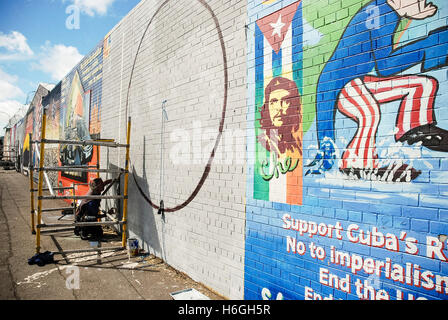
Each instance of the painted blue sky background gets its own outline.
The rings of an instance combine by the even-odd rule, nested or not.
[[[19,108],[26,109],[22,106],[33,97],[32,91],[36,90],[39,83],[56,84],[87,54],[97,45],[112,28],[138,4],[141,0],[0,0],[0,137],[4,132],[4,128],[10,118]],[[73,19],[79,11],[79,20]]]

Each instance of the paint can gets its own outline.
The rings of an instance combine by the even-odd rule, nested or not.
[[[133,238],[129,238],[127,242],[128,242],[128,255],[134,257],[138,255],[139,247],[139,243],[137,239]]]

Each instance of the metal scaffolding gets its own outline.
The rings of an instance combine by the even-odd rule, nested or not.
[[[3,147],[2,152],[1,150],[2,155],[0,158],[0,162],[2,167],[7,170],[13,169],[17,169],[18,151],[18,147],[14,147],[8,146],[10,147]]]
[[[46,115],[44,109],[42,121],[41,136],[41,141],[33,141],[30,145],[30,154],[32,154],[32,146],[35,144],[40,144],[39,157],[39,166],[34,168],[30,160],[29,176],[30,186],[31,216],[32,233],[36,235],[36,253],[40,253],[41,247],[41,234],[50,231],[44,229],[67,227],[73,228],[77,227],[119,225],[122,227],[122,243],[121,247],[105,247],[99,248],[64,251],[64,253],[73,252],[83,252],[103,250],[119,250],[126,249],[127,234],[128,188],[129,158],[130,143],[131,117],[128,118],[127,135],[127,143],[123,144],[115,143],[114,140],[88,140],[82,141],[60,140],[51,140],[45,139],[46,132]],[[99,147],[116,148],[126,148],[125,169],[99,169],[99,162],[97,166],[73,166],[45,167],[45,148],[46,144],[57,144],[88,145]],[[84,184],[74,184],[70,187],[61,188],[48,186],[48,188],[43,188],[44,173],[53,171],[58,172],[66,171],[73,172],[95,172],[99,178],[99,173],[117,173],[124,175],[124,186],[122,195],[98,195],[88,196],[75,194],[75,186]],[[106,215],[106,221],[86,222],[78,222],[51,224],[42,223],[42,213],[56,211],[73,210],[75,220],[76,205],[76,201],[83,199],[119,199],[123,200],[123,212],[122,219],[118,220],[109,215]],[[56,199],[68,200],[72,200],[72,207],[58,208],[43,208],[42,204],[44,200],[58,200]],[[52,190],[66,190],[72,188],[72,195],[55,195]],[[34,171],[38,172],[38,189],[34,188]],[[37,211],[34,204],[36,191],[37,193]],[[50,191],[51,195],[44,195],[43,191]],[[49,184],[48,178],[46,183]]]

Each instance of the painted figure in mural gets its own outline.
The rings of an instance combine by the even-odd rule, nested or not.
[[[258,137],[259,142],[270,152],[274,152],[279,156],[285,155],[287,150],[294,152],[302,153],[302,144],[298,135],[301,121],[301,104],[297,86],[294,81],[288,79],[283,77],[276,77],[270,81],[265,90],[265,101],[260,111],[261,117],[259,121],[264,133]]]
[[[311,167],[306,174],[319,174],[332,168],[335,161],[335,115],[337,110],[357,123],[358,129],[342,156],[341,172],[354,174],[360,178],[367,178],[374,171],[376,176],[387,174],[396,182],[414,180],[421,172],[401,163],[385,168],[378,168],[378,159],[375,142],[377,130],[381,117],[380,107],[384,102],[401,101],[396,120],[395,140],[412,144],[419,143],[426,148],[437,151],[448,152],[448,131],[436,126],[434,106],[438,85],[437,79],[428,76],[410,75],[403,75],[404,71],[421,63],[421,73],[448,65],[448,26],[433,30],[425,37],[398,47],[394,47],[394,34],[402,19],[423,19],[433,16],[437,11],[437,7],[423,0],[374,0],[359,10],[347,26],[335,50],[323,69],[318,80],[316,101],[317,121],[317,133],[320,149],[316,157],[308,166]]]
[[[84,92],[77,72],[75,72],[72,83],[69,99],[67,106],[67,113],[65,127],[65,139],[78,141],[81,140],[90,140],[90,136],[87,124],[89,118],[87,113],[88,109],[85,105],[89,106],[90,102],[90,95],[84,96]],[[68,144],[70,145],[61,145],[60,152],[60,160],[63,165],[85,165],[92,159],[93,153],[93,147],[89,145],[83,146],[77,146]]]
[[[261,145],[268,151],[275,155],[276,160],[286,164],[283,166],[284,170],[291,171],[297,166],[298,159],[300,159],[302,154],[302,144],[300,132],[301,116],[301,104],[298,89],[295,82],[283,77],[275,77],[270,81],[265,90],[265,100],[260,112],[261,117],[259,121],[263,132],[257,138]]]

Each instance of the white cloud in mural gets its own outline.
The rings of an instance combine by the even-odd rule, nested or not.
[[[20,60],[27,59],[33,56],[33,52],[29,46],[27,42],[27,38],[21,33],[17,31],[12,31],[11,33],[7,34],[0,32],[0,61],[11,60]]]
[[[53,80],[57,81],[62,80],[62,78],[70,72],[75,65],[79,63],[83,57],[79,52],[77,48],[72,46],[66,46],[62,44],[58,44],[54,45],[47,41],[45,45],[41,47],[42,51],[39,55],[38,62],[33,64],[33,68],[44,72],[50,75]]]
[[[317,29],[314,29],[303,17],[303,45],[306,46],[313,46],[319,43],[319,42],[324,34],[320,33]]]
[[[109,7],[116,1],[114,0],[70,0],[71,3],[79,8],[81,12],[93,17],[96,14],[100,15],[104,15],[107,14]],[[63,0],[64,3],[68,0]]]

